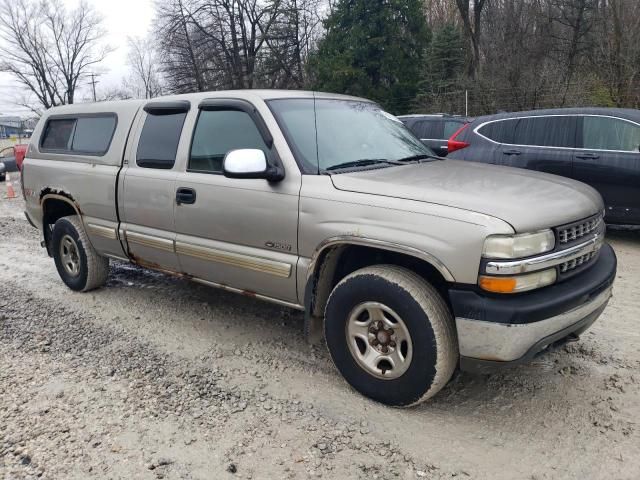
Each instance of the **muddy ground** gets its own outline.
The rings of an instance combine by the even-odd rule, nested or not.
[[[527,365],[499,374],[480,376],[459,373],[437,397],[415,409],[394,410],[365,399],[350,389],[334,368],[325,347],[308,347],[302,336],[302,315],[298,312],[144,270],[122,263],[112,263],[108,286],[88,294],[72,293],[59,279],[53,263],[40,246],[38,234],[24,219],[22,200],[0,199],[0,478],[95,479],[355,478],[370,479],[420,478],[435,479],[640,479],[640,292],[640,233],[625,231],[607,233],[619,257],[619,271],[613,299],[605,313],[580,341]]]

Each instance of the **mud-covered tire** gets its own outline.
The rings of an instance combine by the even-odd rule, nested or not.
[[[99,255],[94,249],[90,242],[79,217],[74,215],[63,217],[57,220],[54,226],[51,239],[53,256],[59,274],[64,283],[72,290],[85,292],[98,288],[106,283],[109,272],[109,259]],[[75,247],[76,255],[72,255]]]
[[[434,287],[409,269],[391,265],[380,265],[361,269],[349,275],[338,283],[329,297],[325,312],[325,336],[330,353],[336,367],[351,386],[364,395],[387,405],[398,407],[409,407],[425,401],[443,388],[453,375],[459,358],[458,347],[453,318],[448,306]],[[367,325],[368,312],[354,320],[354,315],[361,310],[363,305],[384,305],[399,319],[411,343],[412,353],[405,356],[405,360],[411,358],[398,378],[383,378],[387,371],[381,370],[382,378],[368,371],[363,359],[369,357],[371,342],[376,343],[378,337],[366,330],[369,340],[362,353],[362,340],[355,341],[348,328],[349,323],[356,321],[356,325]],[[356,347],[361,350],[361,358],[357,359]],[[374,348],[389,348],[378,343]],[[399,335],[397,327],[393,335]],[[373,350],[373,358],[379,353]]]

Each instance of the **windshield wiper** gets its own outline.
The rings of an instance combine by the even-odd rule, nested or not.
[[[326,171],[329,171],[342,169],[362,167],[367,166],[379,164],[398,165],[405,165],[404,162],[385,159],[375,159],[363,159],[352,161],[342,163],[325,168]]]
[[[417,161],[429,159],[439,160],[443,160],[444,158],[445,157],[441,157],[431,154],[418,154],[420,155],[415,155],[402,158],[397,161],[402,162],[404,162]]]

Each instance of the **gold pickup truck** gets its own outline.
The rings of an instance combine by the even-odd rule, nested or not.
[[[63,281],[73,290],[86,291],[103,286],[109,273],[109,259],[122,260],[305,311],[305,329],[310,340],[324,336],[336,367],[354,388],[377,401],[396,406],[412,406],[436,394],[459,368],[481,370],[519,363],[577,336],[598,318],[610,298],[617,263],[612,249],[604,242],[603,203],[598,193],[582,183],[547,174],[439,158],[410,133],[400,121],[369,100],[316,92],[248,90],[191,94],[154,99],[68,105],[47,110],[35,129],[22,170],[27,219],[43,232],[43,242]]]

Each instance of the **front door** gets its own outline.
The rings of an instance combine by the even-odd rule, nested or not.
[[[262,149],[269,158],[278,154],[271,141],[264,138],[265,124],[257,125],[262,119],[248,103],[245,110],[237,99],[226,105],[224,101],[217,100],[214,107],[202,107],[195,122],[192,143],[184,171],[177,174],[175,186],[176,192],[187,192],[190,196],[189,201],[176,205],[175,212],[176,250],[183,271],[198,278],[217,284],[290,302],[297,302],[295,269],[298,256],[297,235],[300,176],[286,175],[284,181],[273,183],[260,179],[234,179],[225,177],[222,173],[223,158],[228,151],[239,149]]]
[[[640,125],[625,119],[603,116],[584,116],[579,118],[579,144],[581,148],[576,151],[574,162],[574,177],[592,186],[602,195],[606,208],[606,218],[608,222],[640,224]]]

